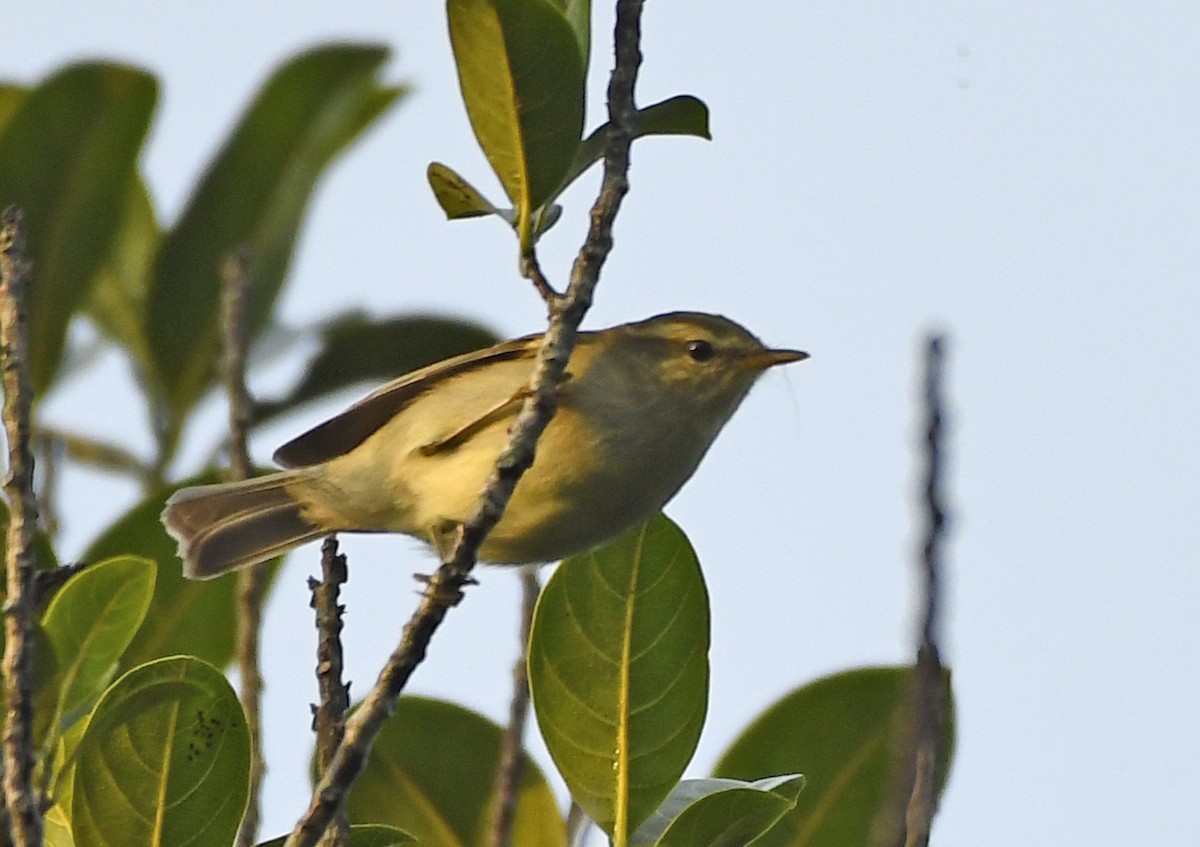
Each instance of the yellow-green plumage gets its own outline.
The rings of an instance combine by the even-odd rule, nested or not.
[[[183,489],[169,500],[162,521],[178,540],[187,575],[201,579],[262,561],[304,542],[334,531],[400,532],[438,543],[441,533],[463,521],[482,490],[528,386],[540,336],[530,336],[442,362],[397,379],[335,417],[281,447],[275,458],[290,470],[247,482]],[[591,548],[657,512],[690,477],[714,439],[762,372],[772,365],[806,358],[797,351],[768,349],[745,329],[723,317],[699,313],[673,313],[600,331],[581,333],[560,392],[558,411],[538,443],[536,459],[517,486],[504,515],[481,547],[480,559],[494,563],[528,563],[553,561]]]

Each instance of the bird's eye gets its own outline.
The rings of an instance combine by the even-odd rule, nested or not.
[[[693,340],[687,343],[687,348],[689,355],[694,361],[701,362],[709,361],[715,354],[715,350],[713,346],[709,341],[703,340]]]

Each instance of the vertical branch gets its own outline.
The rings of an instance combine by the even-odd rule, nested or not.
[[[906,847],[925,847],[928,843],[932,819],[936,811],[938,773],[944,766],[944,739],[946,690],[939,648],[942,558],[946,524],[943,490],[943,464],[944,406],[942,393],[944,342],[943,337],[935,335],[927,340],[925,381],[926,433],[926,469],[924,489],[927,525],[921,560],[923,582],[924,610],[915,673],[913,732],[910,771],[912,784],[906,809]]]
[[[313,728],[316,732],[319,769],[322,773],[331,765],[343,736],[345,715],[349,707],[349,685],[343,682],[344,663],[340,634],[342,630],[344,607],[339,604],[340,586],[347,581],[346,556],[338,554],[337,538],[330,536],[324,540],[321,553],[322,581],[310,579],[309,583],[319,636],[317,674],[320,704],[314,708]],[[343,808],[334,817],[322,840],[324,847],[346,847],[349,835],[349,820]]]
[[[512,427],[509,438],[483,491],[463,525],[453,552],[429,580],[420,603],[370,692],[346,723],[343,743],[316,787],[310,805],[286,841],[285,847],[312,847],[343,804],[349,788],[362,769],[374,741],[416,666],[423,660],[430,640],[451,606],[460,601],[483,540],[499,520],[518,480],[533,462],[535,444],[555,412],[557,386],[562,382],[580,323],[590,304],[600,271],[612,247],[612,225],[629,185],[627,175],[634,116],[633,93],[641,58],[639,45],[642,0],[618,0],[615,33],[615,65],[609,87],[610,128],[600,193],[593,206],[588,234],[573,267],[570,284],[562,301],[551,304],[549,326],[542,339],[531,383],[531,392]]]
[[[237,593],[238,625],[236,654],[241,686],[241,698],[252,746],[249,801],[235,844],[239,847],[248,847],[255,842],[260,819],[261,788],[266,766],[261,748],[262,726],[261,708],[263,685],[259,658],[264,581],[264,570],[258,566],[238,571]],[[223,286],[222,313],[224,357],[224,374],[229,410],[229,447],[230,477],[235,480],[248,479],[252,472],[247,443],[247,432],[250,422],[250,405],[245,379],[248,340],[245,325],[244,299],[250,270],[250,256],[247,249],[241,247],[228,257],[221,268]]]
[[[943,446],[945,415],[942,389],[944,358],[944,338],[935,335],[927,338],[925,358],[924,396],[925,420],[924,433],[925,463],[923,493],[926,526],[919,564],[923,603],[916,661],[910,694],[908,736],[905,740],[892,806],[883,810],[887,825],[880,828],[889,834],[884,843],[898,847],[924,847],[928,844],[932,818],[936,812],[938,775],[945,767],[945,736],[947,689],[939,648],[941,579],[947,518],[943,490]]]
[[[491,847],[509,847],[520,784],[524,767],[523,737],[530,701],[530,694],[527,669],[528,645],[536,603],[541,587],[536,566],[526,566],[521,569],[522,604],[519,634],[519,652],[513,668],[513,688],[507,727],[503,739],[496,779],[496,809],[490,836]]]
[[[33,486],[33,457],[31,447],[31,422],[32,390],[29,384],[25,302],[29,266],[25,260],[23,222],[20,210],[13,206],[5,210],[0,227],[0,366],[3,383],[3,417],[8,446],[8,471],[2,486],[10,508],[6,557],[5,646],[2,665],[7,706],[3,738],[3,793],[10,824],[12,843],[18,847],[36,847],[42,843],[42,819],[34,788],[33,695],[34,608],[33,587],[34,564],[32,547],[37,518],[37,506]]]

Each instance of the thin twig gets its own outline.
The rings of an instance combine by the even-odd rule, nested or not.
[[[530,280],[547,305],[551,312],[562,304],[563,296],[550,283],[541,269],[535,250],[531,249],[527,255],[522,258],[521,265],[521,275]]]
[[[3,416],[8,445],[8,471],[2,484],[10,512],[6,543],[7,595],[4,607],[6,641],[2,664],[7,705],[3,741],[3,796],[10,818],[12,843],[18,847],[41,846],[43,825],[34,784],[35,751],[33,742],[34,556],[32,548],[37,520],[37,505],[33,485],[34,461],[31,448],[31,419],[32,393],[28,372],[28,344],[25,301],[29,268],[24,256],[23,214],[15,206],[5,210],[0,228],[0,366],[3,383]]]
[[[926,343],[924,389],[925,427],[925,473],[923,489],[926,525],[919,565],[922,583],[923,605],[916,662],[910,694],[908,736],[904,743],[894,803],[887,811],[889,825],[880,829],[890,833],[883,843],[907,847],[927,847],[933,815],[937,812],[937,784],[939,772],[944,768],[947,689],[939,649],[942,562],[947,520],[943,492],[943,446],[945,413],[942,391],[945,340],[940,336],[931,336]]]
[[[52,538],[56,536],[60,528],[57,507],[59,477],[58,472],[61,458],[64,453],[63,445],[50,436],[44,430],[40,430],[36,439],[38,457],[34,460],[39,462],[41,467],[41,482],[38,500],[40,524],[44,532]]]
[[[316,622],[319,635],[317,671],[320,704],[314,708],[313,728],[316,732],[318,760],[321,773],[329,766],[343,737],[345,715],[349,707],[349,685],[343,682],[344,663],[340,636],[343,626],[344,607],[339,604],[340,586],[347,582],[347,564],[345,555],[339,554],[336,538],[330,535],[324,542],[321,551],[322,581],[310,579],[308,585],[312,594],[311,607],[316,611]],[[343,808],[335,815],[322,840],[323,847],[346,847],[349,835],[349,820]]]
[[[241,687],[240,697],[245,714],[252,747],[249,786],[249,800],[235,843],[239,847],[247,847],[255,843],[261,815],[261,789],[266,767],[261,747],[262,729],[261,708],[264,684],[260,664],[260,645],[265,574],[263,567],[251,567],[239,571],[237,577],[238,628],[236,653]],[[246,248],[240,248],[227,258],[221,268],[223,286],[222,311],[224,354],[224,374],[229,412],[229,445],[230,477],[234,480],[246,480],[253,473],[247,443],[251,404],[246,387],[245,376],[248,343],[244,303],[250,268],[250,254]]]
[[[483,540],[498,521],[519,478],[533,462],[535,444],[556,410],[557,388],[562,381],[580,322],[589,307],[602,265],[611,251],[613,222],[628,188],[627,176],[634,110],[633,91],[641,58],[639,46],[642,0],[618,0],[615,34],[616,61],[609,87],[610,130],[600,193],[592,209],[588,236],[573,266],[570,284],[560,307],[551,309],[550,324],[542,339],[531,382],[531,393],[514,423],[510,437],[483,492],[462,527],[455,549],[430,579],[420,603],[370,692],[346,723],[344,738],[332,763],[320,780],[309,807],[286,841],[286,847],[311,847],[343,804],[346,793],[362,769],[373,742],[386,719],[394,712],[397,700],[413,670],[424,658],[430,639],[451,606],[460,601]]]
[[[521,569],[522,604],[519,634],[519,652],[513,668],[513,688],[506,731],[503,737],[500,759],[497,771],[495,792],[497,796],[496,811],[490,836],[491,847],[509,847],[518,797],[525,762],[523,738],[530,702],[530,694],[527,669],[528,645],[536,603],[541,587],[536,566],[526,566]]]

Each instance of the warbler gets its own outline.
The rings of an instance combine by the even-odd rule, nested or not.
[[[169,499],[161,519],[178,544],[186,577],[203,580],[275,557],[301,544],[335,532],[400,532],[423,539],[444,553],[483,488],[526,396],[541,335],[531,335],[437,363],[400,377],[278,449],[274,460],[288,470],[240,482],[183,488]],[[538,443],[534,463],[520,479],[507,508],[479,551],[481,560],[501,565],[551,562],[586,551],[652,516],[678,492],[760,375],[771,366],[807,359],[805,351],[768,348],[741,325],[719,315],[676,311],[603,330],[579,333],[558,398],[558,409]]]

